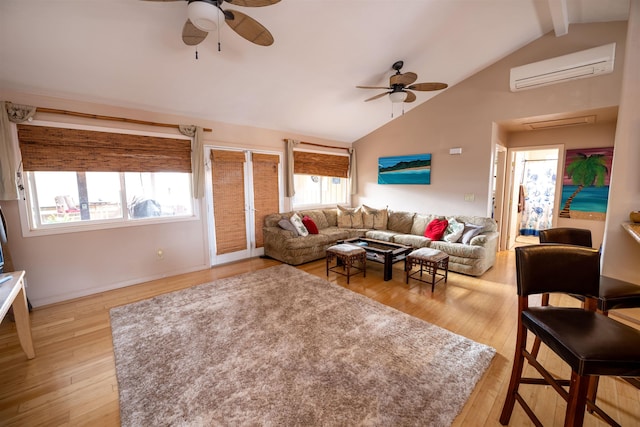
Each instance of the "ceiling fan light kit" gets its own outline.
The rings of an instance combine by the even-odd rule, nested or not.
[[[434,82],[428,83],[414,83],[418,77],[414,72],[401,73],[400,71],[404,64],[403,61],[397,61],[392,65],[392,69],[396,72],[389,78],[389,87],[369,86],[356,86],[357,88],[368,89],[384,89],[389,91],[374,96],[365,100],[365,102],[371,101],[382,97],[388,94],[390,100],[393,104],[400,103],[408,103],[413,102],[417,99],[415,94],[411,91],[433,91],[445,89],[449,86],[444,83],[438,83]]]
[[[223,4],[228,3],[232,5],[246,7],[260,7],[269,6],[277,3],[282,0],[143,0],[141,1],[163,2],[186,1],[188,18],[183,28],[182,37],[184,44],[194,46],[202,42],[206,37],[208,33],[218,29],[218,23],[221,18],[235,33],[254,44],[262,46],[269,46],[274,43],[274,38],[268,30],[256,20],[245,14],[236,10],[223,9]],[[220,44],[218,40],[218,50],[220,50]]]
[[[187,14],[190,21],[199,29],[206,32],[216,31],[218,19],[218,9],[215,5],[202,1],[193,1],[188,4]]]
[[[397,91],[389,93],[389,98],[392,103],[401,103],[405,101],[407,97],[407,93],[403,91]]]

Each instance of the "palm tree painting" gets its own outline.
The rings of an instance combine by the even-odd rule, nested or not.
[[[605,220],[609,188],[609,180],[614,147],[604,147],[606,148],[567,150],[566,155],[565,168],[563,180],[562,201],[561,203],[563,207],[559,214],[559,218],[571,218]]]

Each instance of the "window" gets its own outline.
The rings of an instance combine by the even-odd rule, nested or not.
[[[191,195],[190,174],[184,173],[167,173],[71,172],[27,172],[31,229],[38,229],[55,224],[66,224],[96,222],[100,221],[117,222],[146,218],[163,217],[191,216],[193,211]]]
[[[18,125],[18,134],[25,175],[25,188],[30,230],[54,229],[62,227],[110,226],[141,221],[193,216],[193,202],[191,184],[190,139],[127,134],[31,125]]]
[[[348,177],[349,157],[345,155],[340,155],[301,151],[294,151],[294,182],[295,194],[292,201],[294,207],[336,204],[349,203],[349,181]]]
[[[348,179],[342,178],[313,175],[298,174],[294,174],[294,178],[295,194],[292,200],[294,207],[307,206],[311,205],[342,204],[348,203]]]

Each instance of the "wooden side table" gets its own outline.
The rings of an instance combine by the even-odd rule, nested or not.
[[[449,258],[448,254],[439,250],[427,248],[420,248],[410,253],[405,260],[405,269],[406,283],[408,284],[410,278],[430,284],[433,293],[436,282],[443,280],[446,284],[448,276],[448,266]],[[419,270],[413,273],[411,271],[414,265],[419,266]],[[423,273],[426,273],[426,278],[423,278]],[[439,268],[442,273],[437,273]]]
[[[31,326],[27,301],[24,286],[24,271],[17,271],[0,274],[0,279],[11,275],[10,279],[0,284],[0,320],[4,318],[10,307],[14,308],[13,309],[17,332],[20,344],[28,359],[33,359],[35,355],[31,332]]]

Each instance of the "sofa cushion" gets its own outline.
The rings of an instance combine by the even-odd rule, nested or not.
[[[445,232],[448,225],[448,220],[444,219],[440,219],[436,218],[431,221],[427,226],[424,233],[424,237],[430,238],[432,241],[436,241],[441,240]]]
[[[458,242],[462,236],[464,229],[464,223],[458,221],[453,217],[448,219],[448,225],[442,240],[452,243]]]
[[[327,226],[330,227],[337,227],[337,208],[332,208],[334,209],[323,209],[323,212],[325,216],[327,222]],[[319,227],[320,230],[324,227]]]
[[[419,236],[411,234],[398,234],[393,237],[393,242],[396,243],[417,248],[427,247],[431,244],[431,239],[423,236]]]
[[[362,210],[358,207],[359,208],[349,208],[338,206],[338,227],[345,228],[363,228]]]
[[[385,241],[389,242],[393,242],[393,240],[394,236],[398,234],[397,232],[386,230],[370,230],[365,233],[366,237],[371,239]]]
[[[319,234],[323,235],[328,237],[330,243],[333,243],[339,240],[343,240],[349,238],[349,231],[346,229],[342,229],[335,227],[327,227],[319,230]]]
[[[437,216],[430,214],[422,214],[416,213],[414,217],[412,227],[410,233],[416,235],[420,236],[424,236],[424,232],[427,226],[433,219],[437,218]]]
[[[318,234],[318,228],[315,223],[311,217],[305,215],[302,219],[302,221],[305,227],[309,232],[309,234]]]
[[[398,233],[405,234],[409,234],[411,230],[415,213],[414,212],[392,211],[388,211],[388,220],[387,229]]]
[[[309,233],[305,226],[304,225],[301,218],[300,217],[297,213],[294,213],[290,218],[290,220],[293,225],[300,236],[307,236]]]
[[[318,209],[316,210],[305,210],[298,213],[302,217],[307,216],[311,218],[315,224],[318,229],[322,229],[328,227],[329,225],[325,216],[323,210]]]
[[[372,229],[382,230],[387,229],[388,219],[388,209],[376,209],[369,207],[365,205],[362,205],[363,219],[363,228]]]

